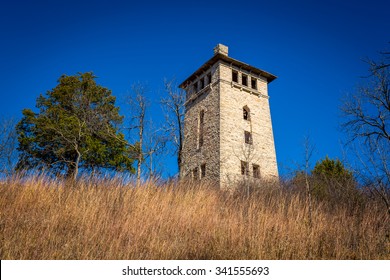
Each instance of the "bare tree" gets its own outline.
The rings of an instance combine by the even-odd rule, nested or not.
[[[378,70],[383,68],[387,68],[390,67],[390,51],[383,51],[379,53],[381,54],[383,58],[381,62],[378,64],[379,63],[374,63],[376,67]],[[369,60],[367,60],[370,62],[373,62]]]
[[[130,122],[129,130],[136,130],[138,135],[136,141],[137,141],[136,148],[137,169],[136,174],[136,184],[138,188],[140,186],[141,178],[142,166],[144,159],[144,143],[145,121],[146,109],[150,106],[150,102],[146,97],[146,87],[141,84],[134,84],[131,89],[132,93],[127,99],[127,102],[130,108],[132,114]]]
[[[9,176],[13,174],[14,168],[16,164],[17,158],[17,147],[18,143],[16,130],[15,128],[16,124],[15,120],[11,118],[7,119],[3,117],[0,121],[0,173],[4,174],[5,176]]]
[[[366,77],[367,81],[366,85],[359,88],[356,94],[347,97],[343,102],[342,111],[346,121],[341,125],[349,134],[352,142],[358,145],[359,149],[357,156],[362,164],[359,174],[364,183],[374,193],[380,196],[387,208],[388,213],[390,216],[390,120],[390,72],[388,52],[383,52],[383,60],[378,62],[371,60],[367,60],[370,75]]]
[[[166,138],[164,134],[164,130],[161,128],[156,128],[151,118],[147,118],[151,103],[147,96],[147,89],[145,85],[139,84],[134,84],[131,89],[131,94],[126,97],[126,103],[129,105],[131,114],[129,127],[127,128],[131,134],[135,135],[135,139],[131,139],[137,142],[136,147],[137,170],[136,173],[136,185],[140,187],[141,181],[141,177],[145,175],[149,177],[149,178],[157,176],[157,164],[158,158],[164,150],[166,142]]]
[[[156,178],[161,174],[161,170],[162,166],[159,166],[159,162],[160,158],[164,153],[167,140],[163,130],[160,128],[155,128],[152,121],[150,119],[148,127],[145,132],[143,144],[144,146],[144,153],[145,167],[149,178]]]
[[[342,126],[351,134],[353,140],[357,138],[362,138],[366,141],[390,141],[390,113],[389,68],[378,68],[380,64],[374,62],[370,62],[370,70],[371,74],[369,78],[370,80],[368,85],[360,88],[356,94],[347,97],[343,104],[342,110],[347,120]]]
[[[179,175],[181,170],[182,162],[182,152],[184,136],[184,120],[185,108],[184,104],[186,99],[185,92],[184,90],[178,88],[174,80],[165,80],[164,82],[166,94],[166,97],[162,98],[161,101],[165,115],[166,122],[164,126],[164,129],[167,134],[167,137],[174,147],[174,152],[177,156],[177,160]]]
[[[369,148],[367,148],[367,143],[360,139],[353,142],[353,147],[352,147],[358,161],[357,165],[360,166],[359,170],[356,172],[364,187],[372,196],[381,198],[390,216],[390,168],[389,164],[390,146],[382,142],[368,142]]]

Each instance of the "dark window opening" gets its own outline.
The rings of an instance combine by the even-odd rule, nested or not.
[[[252,144],[252,136],[250,132],[246,131],[245,132],[245,143],[248,144]]]
[[[248,86],[248,76],[244,74],[242,74],[242,83],[244,86]]]
[[[241,175],[249,175],[249,166],[248,162],[242,161],[241,162]]]
[[[260,169],[259,165],[253,164],[253,177],[256,178],[260,178]]]
[[[202,110],[200,111],[199,120],[199,147],[202,147],[204,142],[204,110]]]
[[[251,78],[251,86],[253,89],[257,89],[257,80],[255,78]]]
[[[236,71],[232,71],[232,81],[238,83],[238,72]]]
[[[193,85],[193,89],[195,93],[196,92],[198,91],[198,84],[196,81]]]
[[[211,81],[212,77],[210,72],[207,76],[208,84],[211,84]]]
[[[197,167],[193,169],[193,179],[196,180],[198,179],[198,168]]]
[[[204,178],[206,175],[206,164],[202,164],[201,167],[201,178]]]
[[[249,108],[245,106],[243,109],[243,116],[244,120],[248,120],[249,122],[250,118],[250,112]]]
[[[203,89],[204,87],[204,78],[200,79],[200,89]]]

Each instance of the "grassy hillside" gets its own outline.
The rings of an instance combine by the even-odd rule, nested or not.
[[[243,195],[237,195],[221,192],[204,185],[183,184],[178,186],[166,185],[158,187],[152,183],[148,183],[137,189],[123,185],[118,179],[103,180],[96,184],[84,182],[73,188],[65,187],[62,182],[49,180],[44,177],[35,177],[27,179],[15,179],[7,183],[0,183],[0,259],[7,259],[389,259],[389,242],[386,236],[386,225],[390,222],[381,206],[369,201],[356,207],[346,206],[330,207],[324,202],[314,202],[313,224],[310,229],[307,219],[305,198],[302,194],[268,187],[248,198]]]

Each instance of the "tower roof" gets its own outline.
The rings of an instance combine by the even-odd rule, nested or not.
[[[270,73],[240,61],[232,58],[228,56],[228,48],[222,44],[218,44],[214,49],[214,56],[206,62],[197,70],[178,86],[181,88],[184,88],[190,83],[203,73],[213,65],[220,60],[224,62],[240,68],[249,72],[265,77],[269,83],[276,79],[277,77]]]

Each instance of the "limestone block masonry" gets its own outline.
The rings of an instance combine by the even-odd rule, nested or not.
[[[278,178],[278,173],[272,126],[269,103],[268,86],[277,76],[239,61],[228,56],[228,47],[219,43],[214,49],[214,56],[204,64],[179,86],[186,91],[184,130],[184,139],[182,155],[181,178],[188,177],[198,180],[209,180],[217,182],[220,187],[227,188],[242,180],[274,180]]]

